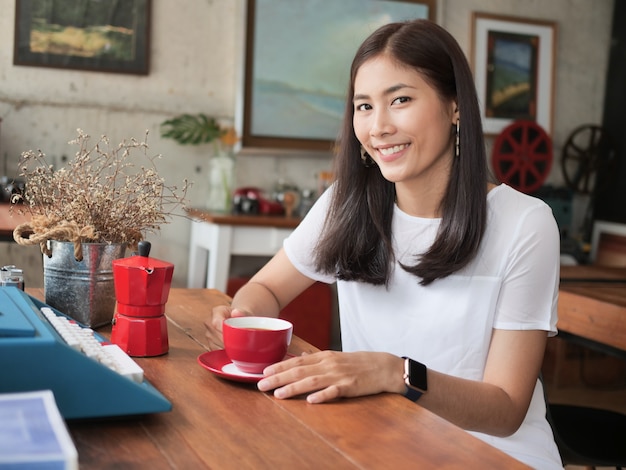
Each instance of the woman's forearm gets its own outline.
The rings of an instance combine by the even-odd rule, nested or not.
[[[271,290],[261,283],[253,281],[250,281],[238,290],[233,298],[232,305],[233,308],[256,316],[261,316],[278,317],[281,307],[278,300]]]
[[[424,394],[418,403],[436,414],[466,430],[475,431],[502,437],[512,434],[520,427],[527,410],[528,403],[517,403],[500,387],[490,384],[458,378],[433,371],[429,371],[429,393]]]

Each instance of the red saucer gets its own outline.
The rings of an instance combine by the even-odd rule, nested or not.
[[[256,383],[263,377],[263,374],[253,374],[240,371],[229,359],[224,350],[217,350],[203,353],[197,359],[198,363],[204,368],[221,377],[234,381]]]

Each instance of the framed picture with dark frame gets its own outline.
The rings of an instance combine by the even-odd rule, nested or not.
[[[145,75],[149,73],[149,43],[151,0],[16,0],[16,7],[14,53],[13,64],[18,65],[48,67],[92,71],[122,73]]]
[[[557,26],[555,22],[503,16],[474,12],[472,24],[472,63],[485,135],[496,135],[515,120],[528,120],[536,122],[550,135],[553,127],[553,114]]]
[[[434,21],[436,17],[436,0],[318,0],[296,1],[274,0],[248,0],[243,115],[242,147],[284,149],[311,151],[331,151],[336,141],[344,111],[350,66],[353,56],[361,42],[376,29],[386,23],[417,18],[427,18]]]

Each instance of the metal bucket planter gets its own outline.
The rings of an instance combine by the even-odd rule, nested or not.
[[[124,257],[126,249],[126,244],[86,243],[82,244],[83,257],[82,261],[76,261],[74,253],[74,244],[69,242],[48,241],[52,256],[43,255],[45,303],[79,322],[90,327],[95,328],[111,323],[114,314],[116,302],[114,286],[112,260]]]

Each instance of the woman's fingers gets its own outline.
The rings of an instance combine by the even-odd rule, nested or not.
[[[311,403],[318,403],[330,401],[342,397],[357,396],[378,393],[385,390],[385,384],[390,369],[399,359],[389,354],[364,352],[350,353],[344,353],[333,351],[324,351],[292,358],[268,367],[264,372],[265,377],[257,383],[260,391],[269,391],[274,390],[274,395],[278,398],[289,398],[309,393],[307,400]]]

